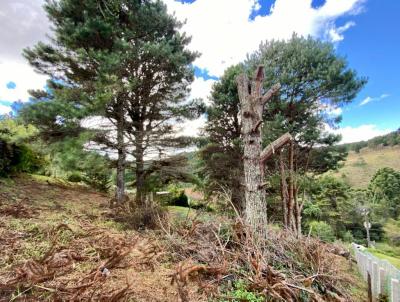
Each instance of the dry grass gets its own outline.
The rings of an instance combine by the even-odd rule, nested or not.
[[[360,153],[350,152],[344,166],[338,171],[333,173],[334,176],[341,177],[351,186],[357,188],[366,188],[370,180],[377,170],[384,167],[390,167],[396,170],[400,170],[400,146],[395,146],[391,147],[382,147],[370,149],[371,148],[363,148]]]
[[[233,300],[227,293],[232,289],[232,281],[244,280],[249,291],[256,292],[267,301],[359,301],[366,297],[362,294],[355,294],[354,288],[363,288],[362,282],[354,276],[355,272],[351,267],[349,260],[337,255],[338,251],[344,248],[323,243],[313,238],[295,238],[291,233],[284,231],[270,231],[264,249],[260,250],[253,242],[251,234],[240,221],[234,222],[228,219],[221,218],[207,223],[196,221],[180,226],[177,230],[169,226],[164,226],[165,238],[165,247],[169,252],[174,262],[178,262],[175,272],[172,276],[172,281],[176,285],[182,301],[194,301],[187,290],[189,280],[196,281],[200,288],[201,293],[213,301]]]
[[[271,231],[264,250],[260,250],[254,245],[250,234],[241,222],[222,217],[199,217],[198,213],[188,216],[179,222],[160,219],[162,230],[137,232],[126,228],[127,224],[123,221],[118,222],[110,212],[108,197],[81,187],[77,188],[22,176],[14,181],[7,180],[0,183],[0,286],[0,301],[163,301],[234,301],[229,295],[233,282],[244,280],[249,291],[253,291],[272,301],[362,301],[363,295],[354,295],[354,288],[363,292],[362,287],[353,285],[358,281],[350,270],[348,261],[332,253],[332,247],[311,238],[298,239],[282,231]]]
[[[168,262],[162,262],[163,254],[153,237],[127,229],[125,225],[110,218],[109,197],[81,187],[72,187],[68,185],[55,184],[47,179],[33,179],[29,177],[22,177],[14,180],[3,180],[0,185],[0,301],[161,301],[177,301],[177,290],[170,282],[173,270]]]

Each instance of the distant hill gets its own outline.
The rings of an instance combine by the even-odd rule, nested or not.
[[[336,172],[330,172],[335,176],[342,178],[350,185],[356,188],[366,188],[371,178],[378,169],[385,167],[390,167],[396,170],[400,170],[400,144],[395,146],[384,146],[372,148],[367,147],[362,149],[357,153],[354,151],[350,151],[347,159],[343,167]]]
[[[348,151],[353,151],[357,152],[366,147],[372,148],[376,147],[389,146],[393,146],[400,145],[400,128],[397,130],[382,136],[378,136],[366,141],[363,141],[351,143],[341,145],[339,146],[346,147]]]
[[[335,172],[330,172],[335,176],[344,179],[350,186],[357,188],[366,188],[371,178],[378,169],[385,167],[390,167],[396,170],[400,170],[400,129],[398,130],[383,136],[379,136],[366,141],[340,145],[345,147],[349,152],[348,158],[342,168]]]

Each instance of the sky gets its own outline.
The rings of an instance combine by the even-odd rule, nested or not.
[[[400,1],[396,0],[182,0],[163,0],[166,4],[169,12],[175,14],[178,19],[186,22],[182,30],[192,37],[190,49],[198,51],[202,54],[194,63],[195,75],[190,98],[202,97],[207,103],[209,93],[213,83],[221,76],[226,68],[245,59],[247,54],[256,50],[261,42],[270,39],[288,39],[295,31],[298,35],[309,36],[332,42],[338,54],[347,58],[349,67],[356,70],[360,76],[368,77],[368,83],[351,104],[341,108],[331,108],[331,114],[335,115],[342,114],[342,121],[338,129],[327,129],[343,136],[343,143],[363,140],[395,130],[400,127],[400,89],[398,71],[400,67],[400,36],[398,32],[400,25]],[[14,101],[29,102],[28,89],[39,89],[45,86],[46,77],[35,72],[21,55],[22,49],[33,45],[39,41],[46,41],[51,33],[50,24],[42,8],[43,0],[1,0],[0,8],[0,114],[9,113]],[[205,117],[186,123],[185,134],[197,134],[204,124]]]

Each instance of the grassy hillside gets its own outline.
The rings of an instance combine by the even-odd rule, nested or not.
[[[347,183],[356,188],[366,188],[371,178],[378,169],[385,167],[390,167],[396,170],[400,170],[400,144],[395,146],[378,147],[370,148],[369,147],[361,149],[359,153],[352,151],[350,151],[344,166],[336,172],[332,172],[334,176],[340,177],[345,179]]]
[[[365,284],[348,261],[334,252],[341,246],[325,244],[314,238],[298,239],[282,230],[270,228],[266,253],[270,262],[266,263],[258,255],[244,228],[234,220],[219,214],[210,219],[211,214],[199,212],[194,215],[188,215],[187,210],[177,207],[169,208],[171,219],[159,219],[161,229],[136,231],[131,229],[129,223],[109,207],[109,197],[84,187],[43,177],[22,176],[14,179],[0,179],[0,301],[130,301],[141,302],[196,301],[200,302],[245,301],[269,301],[274,297],[289,297],[285,301],[299,300],[309,301],[312,294],[319,301],[365,301]]]

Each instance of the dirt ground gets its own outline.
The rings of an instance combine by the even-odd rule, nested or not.
[[[0,180],[0,301],[156,301],[178,301],[177,289],[170,283],[174,268],[156,241],[152,240],[153,236],[125,229],[123,225],[110,218],[109,197],[93,191],[87,188],[39,177],[22,176],[14,179]],[[196,301],[204,301],[203,296],[195,294],[196,288],[191,287]]]
[[[279,297],[270,301],[307,301],[301,298],[305,293],[316,298],[309,301],[365,301],[365,286],[348,260],[331,252],[331,246],[312,238],[301,240],[271,226],[268,241],[268,263],[258,256],[242,226],[238,225],[234,219],[215,214],[201,217],[186,210],[183,215],[172,206],[169,217],[159,230],[137,232],[131,229],[109,207],[109,197],[82,186],[40,176],[22,176],[12,179],[0,179],[0,301],[113,301],[158,302],[247,301],[250,293],[234,289],[232,281],[248,280],[252,288],[268,297]],[[290,300],[279,298],[285,296],[296,297]],[[324,300],[327,292],[331,298]],[[193,216],[197,219],[186,221]],[[177,226],[171,228],[171,222]]]

